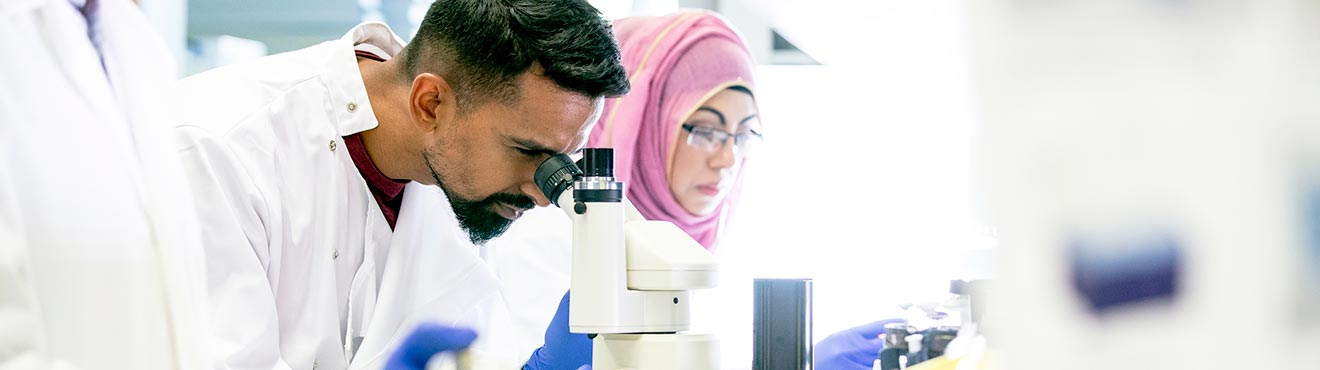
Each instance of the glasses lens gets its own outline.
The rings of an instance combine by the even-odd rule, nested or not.
[[[718,141],[715,136],[718,133],[706,127],[697,126],[692,128],[689,134],[687,142],[690,146],[709,151],[715,149],[723,141]]]
[[[745,132],[735,135],[735,143],[737,153],[744,156],[750,149],[756,146],[763,139],[758,135],[757,135],[752,132]]]

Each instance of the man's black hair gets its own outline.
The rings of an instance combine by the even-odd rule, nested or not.
[[[416,34],[403,55],[403,71],[408,82],[419,73],[435,73],[443,77],[455,92],[459,111],[464,112],[492,100],[507,104],[516,102],[519,96],[517,77],[536,65],[542,68],[542,75],[567,90],[593,97],[616,97],[628,93],[629,87],[626,72],[621,63],[619,50],[610,25],[597,10],[584,0],[438,0],[431,5]]]

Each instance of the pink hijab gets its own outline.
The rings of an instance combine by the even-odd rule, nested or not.
[[[737,173],[733,190],[711,215],[699,216],[686,212],[670,192],[669,181],[674,151],[682,124],[705,100],[728,87],[739,86],[752,90],[753,60],[743,40],[720,15],[705,11],[681,11],[660,17],[632,17],[614,21],[614,29],[631,84],[631,92],[623,98],[606,100],[603,115],[591,133],[588,142],[589,147],[615,147],[615,174],[625,185],[628,198],[647,219],[672,221],[710,251],[714,249],[719,230],[737,197],[741,184],[742,173]]]

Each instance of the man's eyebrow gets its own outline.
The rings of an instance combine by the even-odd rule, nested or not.
[[[558,150],[551,149],[544,145],[533,140],[520,138],[510,137],[511,141],[520,146],[525,150],[545,154],[549,156],[560,154]]]

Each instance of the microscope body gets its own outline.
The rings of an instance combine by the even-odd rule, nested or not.
[[[717,270],[714,258],[687,234],[669,222],[644,220],[623,197],[623,184],[613,179],[612,149],[586,149],[581,172],[575,173],[579,167],[566,157],[554,156],[537,170],[537,182],[547,196],[569,216],[573,224],[573,248],[571,281],[570,328],[572,332],[593,335],[593,369],[713,369],[718,367],[718,342],[713,335],[682,333],[690,328],[690,290],[716,286]]]

